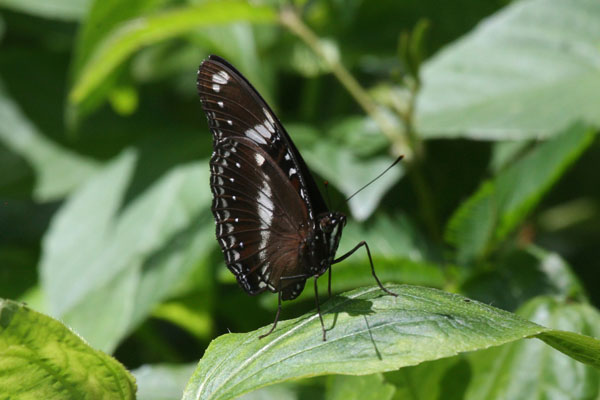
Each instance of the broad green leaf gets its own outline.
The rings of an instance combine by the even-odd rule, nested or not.
[[[124,62],[135,52],[146,46],[185,34],[201,27],[230,23],[243,20],[257,23],[266,22],[275,23],[275,12],[270,8],[262,6],[253,6],[245,2],[233,1],[224,3],[213,1],[200,4],[167,11],[151,16],[134,19],[120,24],[108,35],[101,40],[82,68],[74,84],[69,97],[71,103],[76,104],[83,102],[95,90],[112,71]]]
[[[302,150],[302,155],[312,170],[328,180],[346,196],[350,196],[392,164],[395,158],[382,155],[363,158],[347,147],[341,147],[337,141],[319,134],[311,127],[301,125],[287,124],[292,138]],[[363,190],[351,199],[348,203],[353,216],[358,220],[364,220],[371,215],[385,194],[405,174],[403,165],[399,164],[369,186],[367,190]]]
[[[78,21],[84,17],[89,7],[90,0],[54,0],[50,1],[44,0],[0,0],[0,7],[14,10],[15,11],[30,14],[39,17],[62,20],[69,21]]]
[[[528,147],[531,146],[531,142],[522,140],[520,141],[503,141],[494,143],[492,151],[492,158],[490,162],[490,168],[494,173],[498,173],[503,169],[509,166],[512,162],[516,161],[521,154],[525,152]]]
[[[367,157],[386,149],[389,145],[388,141],[382,133],[380,129],[373,119],[361,116],[353,116],[342,120],[334,125],[330,130],[329,134],[333,140],[353,150],[359,157]]]
[[[181,301],[174,301],[167,303],[160,304],[152,313],[153,317],[168,321],[185,329],[199,339],[207,339],[211,338],[214,327],[212,317],[210,313],[209,302],[206,301],[208,296],[205,293],[202,297],[202,302],[198,308],[198,304],[188,305]]]
[[[75,47],[75,53],[73,59],[73,73],[77,76],[83,66],[89,59],[94,50],[103,39],[119,24],[130,19],[143,16],[157,7],[163,0],[128,0],[127,7],[123,7],[123,3],[118,0],[94,0],[91,4],[90,9],[78,32]]]
[[[363,375],[393,370],[425,361],[451,356],[460,353],[494,346],[537,334],[547,329],[506,312],[456,295],[429,288],[393,285],[388,287],[399,297],[388,296],[377,287],[363,288],[343,294],[322,305],[324,321],[328,331],[328,341],[322,341],[321,328],[318,317],[314,312],[292,320],[281,322],[272,334],[259,341],[258,336],[269,331],[268,326],[247,334],[225,334],[211,343],[185,391],[184,399],[230,399],[244,393],[276,382],[303,377],[327,374]]]
[[[371,374],[373,375],[359,376],[335,375],[330,377],[327,384],[326,400],[390,400],[395,393],[395,387],[389,383],[385,383],[381,374]]]
[[[132,177],[135,158],[132,153],[126,153],[109,165],[69,199],[54,218],[45,238],[41,266],[42,282],[53,314],[62,318],[92,343],[103,349],[111,350],[125,334],[148,315],[154,306],[177,290],[213,247],[214,228],[207,213],[210,195],[209,190],[198,183],[208,181],[206,169],[200,165],[175,168],[125,206],[120,203]]]
[[[600,340],[587,336],[581,335],[566,331],[558,331],[554,330],[549,332],[543,333],[537,336],[542,340],[551,346],[574,359],[583,363],[588,364],[600,370]]]
[[[283,382],[273,385],[261,388],[255,391],[244,394],[237,399],[241,400],[304,400],[308,399],[313,400],[325,400],[325,384],[323,376],[315,378]]]
[[[532,298],[542,295],[551,295],[558,299],[567,300],[585,300],[584,290],[576,275],[569,264],[556,253],[548,252],[534,246],[530,246],[524,249],[516,249],[501,255],[496,262],[495,268],[487,271],[482,271],[462,284],[461,292],[471,297],[488,304],[493,304],[498,307],[509,311],[513,311]]]
[[[506,237],[527,215],[539,202],[542,197],[567,169],[593,141],[594,136],[592,131],[580,125],[576,125],[557,136],[538,146],[517,162],[498,174],[493,180],[483,182],[477,192],[461,205],[451,218],[447,226],[445,236],[448,241],[457,247],[457,257],[459,264],[467,263],[482,255],[491,247]]]
[[[185,386],[189,378],[194,371],[195,364],[184,364],[180,365],[170,364],[154,364],[150,365],[144,365],[131,372],[136,380],[138,389],[137,394],[137,400],[171,400],[181,398]]]
[[[454,357],[425,362],[418,365],[402,368],[396,371],[385,373],[384,376],[386,381],[395,385],[396,389],[394,400],[464,400],[464,394],[470,379],[471,372],[469,363],[465,359],[463,355]]]
[[[23,305],[13,301],[0,299],[0,385],[3,397],[13,399],[81,399],[85,398],[104,399],[135,399],[136,386],[134,379],[120,363],[106,354],[92,348],[75,333],[58,321],[34,311]]]
[[[463,137],[499,140],[513,139],[518,140],[549,136],[579,120],[594,125],[600,124],[600,98],[596,95],[600,90],[600,3],[594,0],[525,0],[512,3],[501,11],[485,20],[469,34],[441,51],[424,65],[421,71],[423,86],[417,101],[417,130],[427,138],[442,137]]]
[[[490,399],[512,399],[553,398],[586,399],[596,398],[600,392],[600,371],[589,366],[580,363],[537,341],[526,340],[513,343],[500,347],[469,355],[472,377],[465,399],[469,400]],[[593,336],[600,337],[600,314],[588,304],[566,303],[547,297],[538,297],[525,305],[520,311],[520,315],[552,328],[570,330]],[[553,330],[547,333],[541,333],[538,337],[550,344],[572,355],[583,348],[576,348],[578,343],[588,347],[580,356],[597,367],[600,354],[599,342],[573,333]]]
[[[91,5],[90,10],[80,28],[77,35],[71,69],[71,83],[79,79],[82,68],[88,63],[96,48],[118,25],[132,19],[143,17],[154,10],[164,2],[163,0],[128,0],[127,7],[123,7],[122,0],[95,0]],[[76,105],[68,104],[66,115],[68,123],[73,124],[100,105],[107,96],[116,97],[111,91],[117,83],[120,69],[116,68],[106,76],[90,96]]]
[[[0,135],[0,139],[4,145],[27,160],[32,166],[36,173],[36,182],[33,195],[37,201],[48,201],[60,199],[94,174],[98,169],[98,164],[92,160],[62,148],[44,137],[22,112],[18,106],[8,95],[0,82]]]

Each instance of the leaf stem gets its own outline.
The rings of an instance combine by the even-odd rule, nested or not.
[[[412,152],[403,132],[396,126],[395,126],[371,97],[361,86],[337,58],[331,56],[325,52],[317,36],[298,16],[295,10],[291,7],[285,7],[281,9],[279,16],[281,23],[302,40],[328,65],[334,75],[352,96],[361,107],[377,124],[383,133],[389,139],[396,154],[404,154],[409,159]]]

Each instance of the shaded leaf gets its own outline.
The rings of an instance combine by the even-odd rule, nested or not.
[[[397,389],[393,400],[463,400],[466,389],[470,380],[471,372],[469,363],[466,361],[464,356],[458,356],[456,357],[448,358],[425,362],[415,366],[406,367],[398,370],[386,373],[384,375],[386,381],[394,384]]]
[[[373,374],[364,376],[351,376],[339,375],[331,376],[328,381],[326,395],[326,400],[390,400],[394,394],[395,388],[392,384],[385,383],[381,374]]]
[[[467,36],[445,48],[423,66],[421,73],[423,84],[417,103],[417,124],[419,132],[426,137],[463,137],[498,140],[535,138],[549,136],[579,120],[596,125],[600,124],[600,101],[597,94],[600,90],[600,54],[597,49],[600,38],[600,4],[594,0],[576,0],[567,2],[560,0],[526,0],[512,3],[501,11],[485,20]]]
[[[0,300],[0,386],[4,395],[8,395],[12,398],[63,399],[80,399],[84,398],[105,399],[134,399],[136,388],[134,379],[120,363],[106,354],[92,348],[77,335],[59,322],[47,316],[38,313],[21,304],[8,300]]]
[[[510,399],[553,398],[585,399],[596,398],[600,392],[600,371],[580,363],[537,341],[526,340],[513,343],[500,347],[468,355],[471,365],[472,377],[465,399],[469,400],[490,399]],[[598,337],[600,333],[600,314],[588,304],[566,304],[548,297],[539,297],[527,303],[519,312],[520,315],[556,329],[567,329]],[[589,346],[581,356],[587,360],[595,360],[596,367],[599,355],[598,341],[571,332],[565,333],[553,330],[539,334],[539,338],[572,353],[573,346],[580,344]]]
[[[592,131],[582,125],[576,125],[556,137],[541,144],[517,162],[498,174],[493,180],[483,182],[477,192],[461,205],[448,222],[445,235],[446,239],[457,247],[457,256],[459,264],[467,263],[480,256],[492,246],[507,236],[527,215],[537,204],[554,183],[563,175],[566,170],[592,143],[594,136]]]
[[[494,264],[494,268],[487,271],[483,271],[472,277],[462,285],[461,292],[480,301],[509,311],[513,311],[526,302],[537,296],[544,295],[551,295],[558,299],[566,300],[570,299],[585,300],[584,290],[581,283],[569,264],[557,254],[532,246],[526,248],[514,250],[502,255]]]
[[[195,365],[191,364],[176,365],[174,364],[154,364],[150,365],[144,365],[131,372],[136,379],[138,388],[136,400],[171,400],[181,398],[186,382],[194,371]]]
[[[99,164],[88,158],[69,151],[50,141],[40,132],[36,128],[21,111],[18,106],[8,95],[0,82],[0,135],[0,139],[7,147],[27,160],[32,166],[36,173],[36,182],[34,190],[34,198],[39,201],[48,201],[60,199],[94,174],[99,168]]]
[[[281,322],[273,333],[262,340],[258,339],[259,334],[267,332],[269,327],[245,334],[225,334],[211,343],[185,391],[184,399],[228,399],[269,384],[295,378],[325,374],[363,375],[393,370],[425,361],[451,356],[461,352],[490,347],[540,333],[547,329],[495,308],[455,295],[428,288],[405,286],[389,286],[399,297],[386,296],[378,287],[357,289],[337,297],[323,305],[325,325],[328,329],[328,341],[322,341],[318,316],[312,313],[293,320]]]

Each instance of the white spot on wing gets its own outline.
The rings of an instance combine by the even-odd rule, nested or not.
[[[212,81],[218,84],[219,84],[223,85],[227,83],[229,79],[229,75],[224,71],[222,70],[212,75]]]
[[[217,103],[220,108],[224,108],[224,103],[222,101],[218,101]]]
[[[261,219],[261,229],[260,233],[261,237],[259,248],[265,248],[270,239],[271,231],[270,229],[273,221],[273,214],[269,210],[273,209],[273,204],[271,199],[272,195],[271,189],[267,182],[263,180],[261,189],[258,193],[257,204],[257,211]],[[259,154],[255,155],[263,158]]]
[[[213,91],[217,93],[220,92],[220,85],[215,83],[215,84],[212,85],[212,87]]]
[[[275,133],[275,130],[273,126],[270,121],[266,120],[265,119],[264,124],[268,130],[272,133]]]
[[[265,161],[265,159],[261,154],[255,153],[255,159],[258,165],[261,166],[262,166]],[[268,189],[270,194],[270,186]]]
[[[257,124],[254,129],[264,137],[264,138],[268,139],[272,136],[265,126],[261,124]]]
[[[249,129],[245,131],[245,135],[249,138],[256,142],[260,144],[265,144],[267,143],[266,140],[253,129]]]
[[[275,122],[269,111],[265,108],[263,106],[263,112],[267,118],[270,122],[271,124],[275,124]]]
[[[290,168],[289,171],[289,177],[290,177],[295,174],[296,174],[297,170],[294,168]]]

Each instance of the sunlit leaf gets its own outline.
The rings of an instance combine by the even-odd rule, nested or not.
[[[50,1],[44,0],[0,0],[0,7],[14,10],[15,11],[29,14],[40,17],[69,21],[76,21],[82,19],[85,15],[92,0],[54,0]]]
[[[483,182],[478,190],[454,213],[447,226],[446,239],[457,247],[459,263],[466,263],[487,251],[489,247],[506,237],[527,215],[549,189],[592,142],[594,136],[592,131],[582,125],[576,125],[556,137],[541,144],[517,162],[501,172],[492,180]]]
[[[111,33],[100,41],[81,69],[77,77],[70,94],[70,102],[76,104],[83,102],[99,86],[108,75],[131,55],[143,47],[207,26],[234,22],[242,20],[252,22],[275,22],[275,12],[269,7],[252,6],[245,2],[233,1],[225,3],[214,1],[167,11],[151,16],[134,19],[118,25]]]
[[[131,153],[125,153],[74,194],[55,217],[45,239],[41,269],[43,286],[48,298],[51,312],[75,328],[92,344],[110,351],[130,329],[143,320],[157,303],[172,293],[215,245],[208,237],[215,234],[208,215],[209,191],[197,183],[207,181],[207,170],[198,165],[176,168],[123,208],[123,196],[130,182],[135,164],[135,156]]]
[[[467,36],[443,49],[423,66],[421,73],[423,84],[417,103],[417,124],[419,132],[426,137],[463,137],[500,140],[534,138],[551,135],[579,120],[596,125],[600,124],[600,98],[596,95],[600,90],[600,57],[598,49],[600,38],[600,3],[594,0],[526,0],[512,3],[503,10],[485,20]]]
[[[106,354],[92,348],[75,333],[58,321],[36,312],[21,304],[8,300],[0,300],[0,376],[0,385],[3,394],[16,399],[80,399],[84,398],[105,399],[134,399],[136,390],[135,380],[120,363]]]
[[[455,295],[428,288],[405,286],[389,286],[399,297],[388,296],[377,287],[358,289],[336,297],[322,307],[325,324],[328,330],[328,341],[322,341],[320,323],[317,315],[312,312],[297,319],[281,322],[272,334],[259,340],[257,336],[268,331],[269,327],[245,334],[225,334],[211,343],[185,391],[184,399],[228,399],[269,384],[295,378],[326,374],[362,375],[393,370],[425,361],[451,356],[459,353],[498,345],[534,335],[547,329],[495,308]]]

